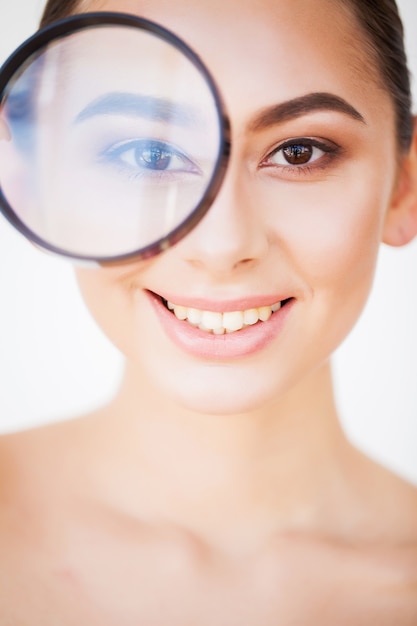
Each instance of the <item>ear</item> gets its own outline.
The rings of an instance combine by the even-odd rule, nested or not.
[[[387,213],[383,230],[383,242],[392,246],[400,246],[405,245],[411,241],[417,234],[417,117],[415,117],[412,143],[408,153],[402,159],[399,168],[397,185]]]

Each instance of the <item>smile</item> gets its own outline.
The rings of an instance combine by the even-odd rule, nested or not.
[[[183,321],[187,321],[190,325],[208,333],[216,335],[220,335],[233,333],[254,325],[260,322],[267,322],[275,312],[279,310],[284,303],[280,301],[275,303],[270,306],[264,306],[242,310],[222,312],[197,309],[163,300],[164,305],[173,313],[178,320]]]
[[[283,331],[288,319],[295,307],[297,298],[275,295],[275,300],[267,296],[249,297],[232,300],[211,302],[204,298],[192,297],[181,302],[180,298],[159,295],[151,291],[146,291],[150,304],[165,333],[178,348],[194,357],[212,360],[227,360],[247,357],[256,353],[265,348]]]

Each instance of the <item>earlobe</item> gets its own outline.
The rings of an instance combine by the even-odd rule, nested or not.
[[[404,156],[400,167],[398,183],[386,216],[382,238],[383,242],[391,246],[402,246],[408,244],[417,234],[417,118],[414,118],[414,130],[412,143],[408,154]]]

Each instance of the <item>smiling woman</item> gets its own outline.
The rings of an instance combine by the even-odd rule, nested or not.
[[[339,423],[329,360],[356,323],[371,291],[381,241],[396,247],[412,240],[417,232],[417,140],[414,136],[400,22],[393,1],[306,0],[296,8],[285,0],[198,0],[190,13],[187,0],[117,0],[49,1],[40,32],[5,65],[0,76],[0,179],[2,209],[12,224],[38,246],[78,261],[75,272],[82,296],[95,322],[125,358],[119,386],[108,403],[78,418],[2,436],[0,446],[0,615],[6,623],[35,626],[76,625],[279,625],[413,626],[417,619],[417,489],[358,451],[347,439]],[[74,17],[50,26],[51,19]]]

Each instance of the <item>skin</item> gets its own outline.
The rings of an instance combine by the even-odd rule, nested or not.
[[[299,11],[284,0],[241,1],[199,0],[198,10],[190,11],[188,2],[89,1],[87,10],[116,10],[144,15],[172,29],[196,50],[217,80],[232,122],[232,156],[224,185],[206,217],[183,241],[155,259],[99,269],[76,269],[81,291],[96,321],[127,357],[121,389],[110,405],[77,420],[3,438],[0,447],[0,554],[0,613],[7,624],[38,625],[73,624],[170,626],[201,625],[387,625],[411,626],[417,620],[417,490],[354,450],[340,429],[333,397],[329,357],[355,324],[369,293],[381,240],[396,246],[406,243],[417,233],[416,141],[406,156],[397,153],[392,102],[375,78],[375,70],[357,42],[357,27],[345,11],[328,0],[304,0]],[[146,295],[147,289],[180,303],[190,296],[222,304],[234,299],[287,293],[294,301],[283,328],[263,349],[242,358],[209,359],[183,351],[167,337]],[[343,98],[361,114],[363,121],[339,111],[316,111],[259,129],[253,122],[267,108],[310,92],[329,92]],[[315,153],[316,160],[300,174],[282,163],[273,151],[286,140],[296,137],[324,138],[340,148],[335,154]]]

